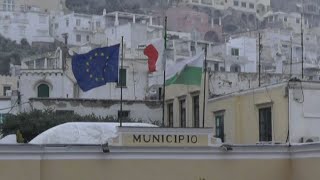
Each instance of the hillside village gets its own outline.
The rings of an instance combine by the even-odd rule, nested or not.
[[[317,167],[320,162],[320,20],[320,0],[98,0],[0,0],[0,180],[101,180],[105,179],[124,180],[164,180],[234,180],[319,180],[320,172]]]
[[[121,11],[107,11],[106,7],[101,13],[85,14],[73,11],[69,9],[71,2],[50,1],[51,5],[36,1],[0,0],[0,35],[20,46],[24,42],[33,48],[48,47],[53,50],[23,56],[19,64],[10,64],[10,75],[2,75],[0,79],[1,107],[1,120],[9,113],[17,114],[35,109],[52,109],[58,113],[72,113],[82,115],[94,114],[101,117],[112,116],[116,118],[121,114],[126,118],[141,122],[159,124],[164,127],[214,127],[216,136],[229,143],[254,143],[260,141],[274,141],[282,143],[287,142],[287,130],[286,125],[298,111],[291,110],[285,115],[278,112],[293,106],[297,98],[303,98],[303,103],[314,107],[315,99],[308,99],[311,94],[318,93],[319,69],[319,42],[320,33],[316,19],[320,16],[320,4],[313,1],[305,1],[302,5],[297,2],[290,1],[290,6],[282,6],[281,1],[259,0],[193,0],[171,1],[158,4],[160,8],[141,8],[138,14]],[[120,71],[121,83],[110,83],[86,92],[81,90],[72,71],[72,56],[88,52],[93,49],[121,43],[122,35],[124,39],[123,67]],[[167,50],[166,54],[167,68],[194,56],[206,50],[206,65],[201,82],[197,84],[174,84],[165,86],[165,98],[163,101],[163,72],[149,73],[147,64],[148,58],[143,51],[152,40],[163,38],[165,29],[164,24],[165,15],[167,19]],[[293,143],[320,136],[318,132],[309,130],[292,137]],[[248,138],[241,128],[236,128],[238,122],[254,125],[254,136]],[[123,93],[123,111],[120,113],[120,87]],[[279,126],[269,127],[277,118],[281,119]],[[240,108],[245,106],[254,108],[246,111],[245,116]],[[259,125],[259,119],[265,121],[266,127]],[[314,126],[306,121],[304,127]],[[291,98],[295,99],[288,104],[284,103]],[[312,108],[304,111],[314,114]],[[228,105],[237,102],[239,107]],[[279,104],[275,103],[282,98]]]

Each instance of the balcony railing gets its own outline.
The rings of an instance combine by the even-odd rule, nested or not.
[[[212,0],[201,0],[201,3],[207,5],[213,5],[213,4]]]

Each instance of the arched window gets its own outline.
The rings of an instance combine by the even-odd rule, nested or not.
[[[46,84],[41,84],[37,87],[38,93],[38,97],[49,97],[49,86]]]

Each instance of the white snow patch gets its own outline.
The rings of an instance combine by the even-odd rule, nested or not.
[[[119,125],[119,123],[102,123],[80,122],[70,122],[53,127],[42,133],[29,142],[29,144],[105,144],[108,140],[117,136],[117,128]],[[122,126],[139,127],[158,127],[151,124],[141,123],[123,123]]]
[[[17,142],[16,135],[14,134],[10,135],[8,135],[4,137],[1,139],[0,140],[0,144],[17,144]]]

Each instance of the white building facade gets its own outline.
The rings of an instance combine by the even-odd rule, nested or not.
[[[50,36],[49,31],[49,14],[47,13],[38,11],[36,12],[31,11],[21,12],[0,11],[0,34],[6,38],[20,43],[22,39],[26,39],[30,45],[36,42],[53,43],[54,39]]]
[[[92,42],[92,38],[93,39],[95,34],[102,33],[106,26],[106,22],[104,16],[92,15],[81,14],[73,13],[65,15],[60,13],[51,15],[52,22],[51,23],[51,32],[53,37],[61,41],[64,41],[64,34],[68,34],[68,44],[70,45],[81,46]]]

